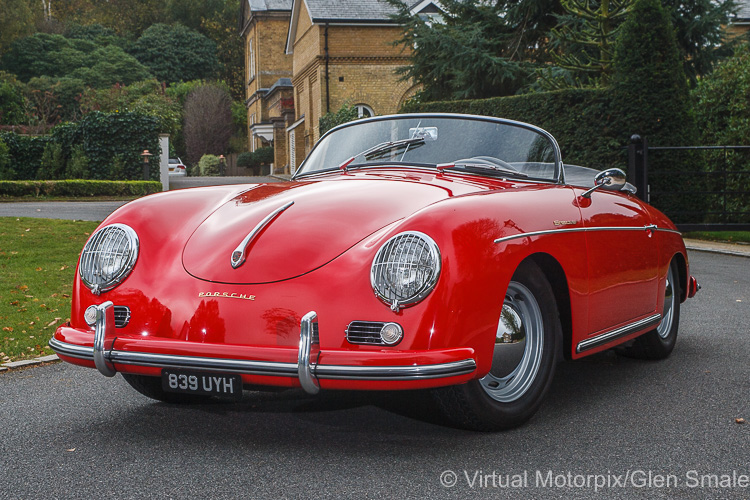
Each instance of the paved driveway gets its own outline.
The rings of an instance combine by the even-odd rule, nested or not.
[[[519,429],[497,433],[474,433],[436,425],[432,406],[413,393],[351,393],[330,391],[311,398],[299,390],[265,393],[247,391],[242,402],[211,405],[171,405],[153,402],[132,390],[120,375],[107,379],[94,370],[61,363],[0,374],[0,495],[4,498],[278,498],[362,499],[413,498],[646,499],[750,498],[750,424],[735,424],[736,417],[750,421],[750,335],[750,277],[747,258],[691,252],[692,271],[705,288],[682,307],[680,335],[671,358],[655,362],[622,358],[609,351],[580,361],[561,363],[547,399],[537,415]]]

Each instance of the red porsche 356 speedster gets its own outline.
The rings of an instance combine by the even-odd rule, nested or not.
[[[189,402],[218,397],[241,398],[243,388],[263,386],[302,387],[304,391],[429,389],[448,419],[458,426],[482,431],[521,425],[539,408],[560,359],[576,359],[617,346],[623,354],[662,359],[672,352],[678,331],[680,304],[698,290],[679,231],[662,213],[639,200],[620,169],[600,171],[563,164],[557,141],[546,131],[528,124],[488,117],[441,114],[380,116],[339,126],[321,138],[290,182],[188,189],[149,196],[125,205],[106,219],[86,243],[78,264],[70,322],[58,328],[50,344],[64,361],[93,368],[110,377],[119,372],[137,391],[163,402]],[[183,215],[176,225],[173,213]]]

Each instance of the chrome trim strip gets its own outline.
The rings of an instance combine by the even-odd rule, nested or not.
[[[175,368],[216,370],[256,375],[287,376],[297,376],[298,367],[296,363],[273,362],[187,356],[121,351],[109,351],[106,356],[114,363],[142,366],[151,366]]]
[[[294,204],[294,200],[273,211],[269,214],[260,222],[256,226],[242,241],[232,253],[230,257],[231,265],[235,269],[241,266],[246,261],[246,248],[255,237],[272,221],[280,214]]]
[[[616,329],[585,340],[579,343],[576,348],[576,353],[580,353],[607,343],[618,338],[652,326],[656,326],[661,322],[662,314],[656,314],[646,318]]]
[[[459,361],[432,365],[392,366],[354,366],[332,365],[316,365],[315,374],[320,378],[327,379],[374,380],[413,380],[449,377],[472,373],[476,368],[476,363],[472,358]]]
[[[313,354],[313,324],[317,322],[317,316],[316,312],[312,311],[302,317],[300,329],[300,337],[297,368],[299,380],[302,387],[308,394],[314,395],[318,393],[320,389],[318,382],[314,374],[315,365],[310,363],[312,357],[317,358],[317,352]]]
[[[299,375],[299,365],[295,363],[274,362],[213,358],[120,351],[104,351],[105,358],[113,363],[142,366],[214,370],[254,375],[281,376],[294,377]],[[477,368],[474,359],[466,359],[460,361],[429,365],[369,366],[311,365],[314,376],[320,379],[372,380],[414,380],[451,377],[471,373]],[[93,348],[66,343],[52,338],[49,343],[56,352],[66,356],[89,360],[93,360]]]
[[[52,337],[48,343],[51,348],[57,353],[66,356],[80,359],[93,360],[93,347],[81,346],[62,342]]]
[[[108,301],[96,306],[96,317],[93,352],[93,357],[96,368],[103,375],[109,377],[113,377],[116,373],[114,366],[107,362],[105,348],[105,342],[109,339],[114,340],[113,331],[115,327],[114,322],[114,307],[112,301]],[[109,337],[106,333],[110,333]]]
[[[651,225],[637,227],[629,226],[616,227],[618,226],[606,227],[586,227],[566,228],[549,230],[545,230],[519,234],[504,237],[494,240],[494,243],[501,243],[515,239],[529,237],[543,236],[545,235],[565,233],[590,232],[613,231],[650,231],[654,230],[667,231],[672,231],[667,229],[658,229]]]

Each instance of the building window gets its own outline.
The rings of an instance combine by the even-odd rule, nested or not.
[[[354,106],[357,110],[358,118],[365,118],[375,116],[375,114],[373,110],[368,105],[364,104],[358,104]]]
[[[289,150],[290,168],[290,172],[293,176],[296,171],[296,153],[295,148],[295,130],[291,130],[289,133]]]
[[[252,45],[253,40],[251,39],[248,45],[248,81],[251,81],[255,76],[255,61],[253,47],[253,43]]]

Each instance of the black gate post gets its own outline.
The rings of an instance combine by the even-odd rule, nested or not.
[[[636,187],[637,191],[636,196],[646,202],[650,201],[648,181],[648,164],[647,151],[648,153],[647,139],[635,134],[631,138],[631,142],[628,146],[628,166],[627,179],[629,183]]]

